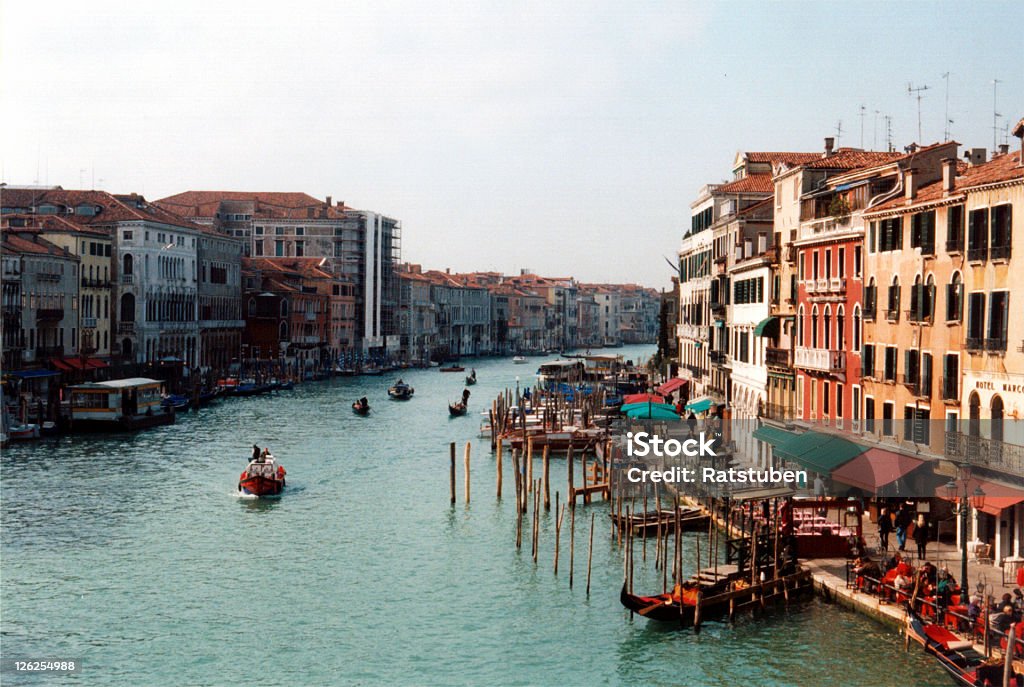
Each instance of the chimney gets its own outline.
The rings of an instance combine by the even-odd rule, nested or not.
[[[446,267],[446,274],[450,275],[451,273],[450,267]]]
[[[834,137],[825,137],[824,142],[825,153],[825,157],[829,157],[833,154],[834,144]]]
[[[968,163],[972,166],[983,164],[986,160],[986,154],[987,152],[985,148],[973,148],[969,151],[965,151],[964,156]]]
[[[914,168],[907,168],[904,173],[905,198],[909,201],[912,201],[916,196],[918,179]]]
[[[942,160],[942,188],[945,193],[952,193],[955,188],[955,181],[957,160],[954,158],[947,158]]]
[[[998,145],[999,156],[1000,155],[1004,155],[1008,154],[1009,150],[1009,145],[1005,143]]]
[[[328,206],[331,206],[332,204],[332,196],[328,195],[327,197],[326,195],[326,200],[325,204]]]

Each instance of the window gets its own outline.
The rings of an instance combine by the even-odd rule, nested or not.
[[[825,279],[831,279],[832,273],[832,252],[830,249],[826,249],[825,254],[825,266]]]
[[[868,378],[874,376],[875,362],[875,348],[874,344],[869,344],[865,343],[862,352],[862,377]]]
[[[846,351],[845,326],[845,310],[841,304],[837,307],[836,324],[836,334],[835,338],[836,342],[835,350],[842,351]]]
[[[855,305],[853,317],[853,350],[861,350],[861,331],[862,323],[860,305]]]
[[[862,277],[862,247],[859,245],[854,247],[854,277],[858,278]]]
[[[870,397],[865,397],[865,430],[868,432],[874,432],[875,428],[875,404],[874,399]]]
[[[284,241],[280,240],[275,240],[275,257],[282,257],[285,255],[284,246]]]
[[[897,373],[897,364],[898,348],[894,346],[885,346],[884,373],[884,380],[890,382],[895,382]]]
[[[254,226],[254,234],[257,235],[263,235],[264,231],[264,227],[260,226],[256,226],[255,228]]]
[[[900,296],[900,286],[898,276],[894,276],[892,283],[888,290],[886,318],[890,321],[899,322]]]
[[[826,349],[832,349],[832,315],[830,306],[826,306],[824,311],[823,334],[823,347]]]
[[[943,359],[942,394],[943,400],[959,400],[959,357],[955,354],[946,354]]]
[[[946,288],[946,314],[945,318],[947,322],[959,321],[962,319],[964,286],[959,272],[955,272],[952,276],[951,281]]]
[[[911,217],[911,246],[920,248],[922,255],[933,255],[935,251],[934,249],[935,219],[935,211],[930,211],[913,214]]]
[[[818,312],[817,305],[812,307],[810,329],[811,327],[811,348],[818,348],[818,337],[819,333],[818,324]]]
[[[874,254],[876,251],[876,247],[878,232],[878,222],[871,222],[869,226],[868,241],[868,250],[869,254]]]
[[[874,277],[871,277],[868,285],[865,289],[865,294],[864,319],[870,321],[874,321],[876,316],[877,306],[877,288]]]
[[[986,209],[979,209],[970,212],[968,218],[968,225],[967,248],[968,259],[972,261],[983,261],[987,259],[988,225],[988,213]]]
[[[902,218],[898,217],[894,217],[881,221],[879,229],[879,252],[884,252],[902,249]]]
[[[852,418],[856,423],[860,418],[860,401],[861,391],[860,387],[854,386],[852,390]]]
[[[991,295],[987,338],[985,346],[988,351],[1001,351],[1005,352],[1007,344],[1008,305],[1009,291],[994,291]]]
[[[827,380],[823,383],[822,406],[822,417],[828,417],[830,413],[830,394],[831,386],[829,382]]]
[[[122,239],[125,241],[129,241],[133,240],[133,231],[129,230],[124,230],[122,233]]]
[[[275,227],[275,235],[279,236],[284,235],[285,231],[284,227]]]
[[[264,256],[264,240],[256,240],[254,243],[254,255],[259,256]]]
[[[1012,231],[1012,206],[1008,203],[991,208],[990,256],[991,260],[1006,259],[1010,257]]]
[[[835,415],[836,418],[843,418],[843,383],[836,383]]]
[[[968,300],[968,320],[966,346],[969,351],[979,351],[983,349],[985,314],[985,293],[970,293]]]
[[[796,326],[797,330],[796,335],[796,339],[799,345],[804,346],[806,345],[805,336],[806,329],[805,322],[805,313],[804,306],[801,304],[799,308],[798,316],[796,322]]]
[[[298,236],[304,236],[304,227],[296,227],[295,230],[295,235]]]
[[[883,402],[883,418],[882,432],[883,436],[895,436],[894,429],[894,402]]]
[[[304,241],[299,240],[295,242],[295,257],[304,257]]]
[[[845,277],[845,259],[846,255],[845,248],[839,247],[837,255],[837,276],[841,278]]]
[[[812,278],[817,281],[819,274],[819,256],[818,251],[812,251]]]
[[[958,205],[947,208],[947,228],[946,251],[950,253],[958,253],[963,251],[964,245],[964,205]]]

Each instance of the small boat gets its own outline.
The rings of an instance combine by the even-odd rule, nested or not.
[[[514,364],[524,364],[528,361],[525,357],[521,355],[516,355],[518,356],[514,356],[512,360]]]
[[[381,367],[374,364],[372,364],[362,368],[359,372],[359,374],[365,376],[379,376],[383,374],[383,370]]]
[[[980,685],[1003,685],[1004,667],[1002,659],[992,662],[983,654],[975,650],[971,641],[964,640],[942,626],[932,623],[928,623],[907,603],[907,636],[922,644],[926,652],[934,656],[957,684],[969,687]],[[1024,685],[1024,675],[1012,670],[1010,685],[1017,687]]]
[[[24,423],[9,426],[7,432],[9,441],[24,441],[38,439],[40,436],[40,425],[33,423]]]
[[[289,380],[289,381],[279,383],[277,388],[280,390],[294,390],[294,382]]]
[[[470,386],[477,384],[477,379],[475,369],[473,369],[470,375],[466,376],[465,381],[465,385]]]
[[[188,397],[180,394],[172,394],[164,397],[161,402],[161,405],[166,408],[173,408],[175,412],[180,412],[187,411],[190,405],[190,401]]]
[[[655,536],[659,530],[663,532],[674,532],[676,521],[675,512],[669,508],[658,511],[650,511],[646,513],[631,513],[628,517],[624,514],[614,513],[609,514],[612,520],[618,528],[624,531],[627,527],[632,529],[633,533],[642,537]],[[706,530],[709,517],[699,508],[681,508],[679,521],[681,531]]]
[[[207,389],[200,392],[198,396],[198,406],[204,406],[220,397],[221,394],[220,390],[216,388],[212,390]]]
[[[367,399],[364,397],[352,403],[352,411],[358,415],[367,416],[370,411],[370,407]]]
[[[440,370],[442,372],[464,372],[465,368],[455,363],[453,363],[446,367],[441,367]]]
[[[388,394],[391,399],[396,400],[409,400],[414,393],[414,389],[400,380],[396,384],[388,389]]]
[[[238,491],[244,494],[263,497],[280,495],[286,485],[286,471],[283,466],[276,463],[276,459],[268,453],[259,458],[250,461],[245,471],[241,473],[238,485]]]
[[[470,396],[470,391],[466,388],[463,392],[461,401],[453,404],[449,403],[448,407],[450,416],[455,417],[467,415],[468,407],[468,400]]]
[[[56,422],[50,421],[44,421],[41,426],[41,435],[46,436],[55,436],[59,435],[60,431],[59,427]]]

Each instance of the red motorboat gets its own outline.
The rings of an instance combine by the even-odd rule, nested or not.
[[[245,471],[241,472],[238,488],[240,493],[262,497],[280,495],[286,485],[286,471],[284,467],[276,463],[276,459],[268,453],[250,461]]]

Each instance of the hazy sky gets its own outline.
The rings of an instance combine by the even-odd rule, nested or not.
[[[172,2],[59,2],[3,0],[0,90],[3,179],[11,184],[39,183],[143,193],[151,200],[189,189],[304,191],[402,219],[404,258],[434,268],[516,270],[525,266],[549,274],[572,274],[582,279],[666,285],[671,273],[661,256],[673,254],[689,221],[689,204],[702,184],[723,180],[736,150],[817,150],[842,120],[841,145],[861,146],[885,146],[884,114],[890,115],[897,148],[917,139],[917,101],[907,93],[908,82],[929,86],[922,101],[923,140],[930,143],[943,137],[947,71],[952,136],[966,146],[993,146],[993,78],[998,78],[999,127],[1024,115],[1024,10],[1019,2],[956,3],[912,2],[663,3],[603,2],[235,2],[179,0]]]

